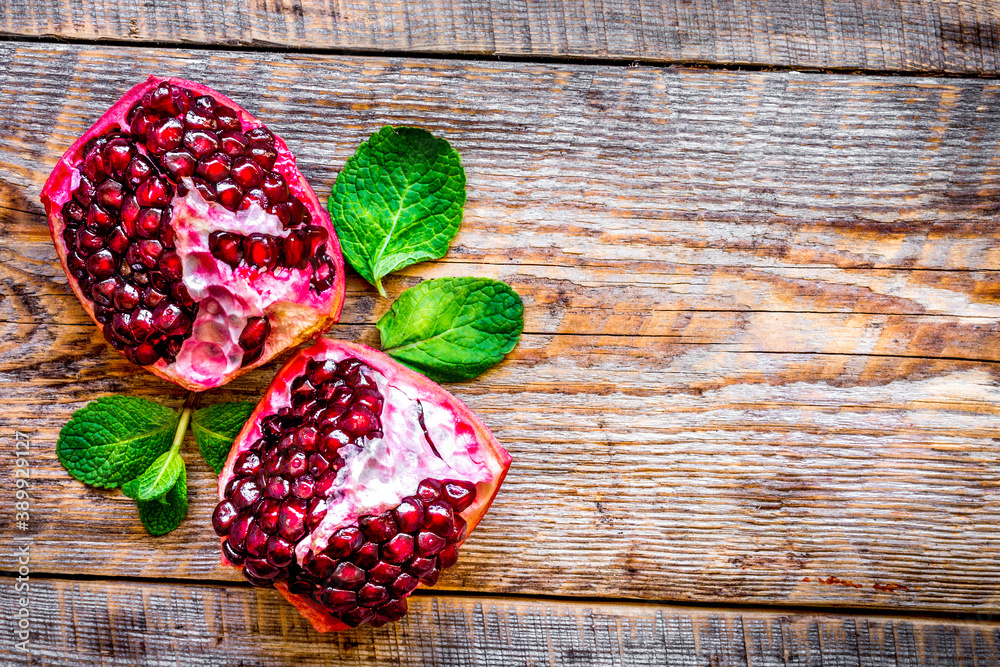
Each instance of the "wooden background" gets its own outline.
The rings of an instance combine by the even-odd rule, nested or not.
[[[1000,86],[1000,8],[987,1],[638,2],[352,2],[149,3],[0,0],[0,471],[9,493],[0,505],[0,663],[48,665],[758,665],[996,665],[1000,656]],[[187,443],[191,509],[182,527],[164,538],[149,538],[123,496],[87,488],[68,477],[54,455],[55,436],[73,411],[101,394],[126,393],[181,404],[183,392],[134,368],[106,345],[65,284],[37,195],[57,157],[125,90],[150,73],[188,77],[224,91],[283,135],[322,200],[356,145],[384,124],[417,124],[449,140],[462,156],[469,182],[465,222],[448,257],[388,278],[388,301],[351,273],[343,320],[330,335],[376,343],[374,323],[400,291],[428,277],[484,275],[509,281],[526,301],[525,335],[508,360],[477,380],[449,387],[485,420],[515,459],[493,509],[436,588],[418,593],[404,622],[380,629],[319,636],[273,591],[254,590],[219,562],[209,518],[215,502],[213,474]],[[15,431],[32,437],[30,653],[14,649],[17,608],[13,477]],[[278,366],[275,362],[200,400],[256,400]]]

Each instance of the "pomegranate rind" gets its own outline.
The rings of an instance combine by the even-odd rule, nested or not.
[[[254,362],[209,379],[197,379],[186,376],[162,359],[153,364],[144,367],[155,375],[192,391],[199,392],[225,384],[238,376],[266,363],[281,352],[318,336],[339,320],[345,297],[344,265],[339,240],[327,211],[296,166],[295,158],[281,137],[275,135],[275,150],[279,154],[273,168],[286,178],[289,191],[302,201],[311,213],[314,225],[322,226],[328,232],[327,251],[336,268],[334,284],[327,292],[331,295],[322,309],[296,308],[290,316],[272,318],[272,329],[261,354]],[[41,191],[40,198],[45,208],[53,241],[70,286],[88,315],[100,327],[94,312],[94,304],[71,275],[68,264],[69,250],[62,236],[64,225],[61,210],[79,183],[79,165],[82,160],[85,147],[90,140],[107,132],[111,126],[129,127],[125,120],[128,110],[148,91],[165,82],[186,88],[198,95],[208,95],[236,112],[244,130],[265,125],[228,97],[204,85],[178,78],[150,76],[145,82],[138,84],[128,91],[76,140],[57,162]]]
[[[301,350],[281,368],[235,440],[219,479],[218,490],[220,502],[225,499],[225,489],[233,475],[233,468],[240,454],[250,448],[261,436],[260,420],[279,409],[273,398],[286,395],[294,379],[304,373],[310,360],[317,357],[358,358],[386,377],[389,384],[405,386],[422,400],[445,407],[461,418],[462,424],[472,429],[475,440],[485,455],[483,462],[491,473],[489,480],[476,484],[476,500],[459,515],[467,522],[466,540],[471,534],[488,510],[505,478],[512,459],[485,424],[460,400],[426,377],[400,364],[381,352],[362,344],[322,337],[308,348]],[[320,633],[348,629],[347,625],[329,614],[319,605],[307,597],[289,592],[285,583],[277,582],[275,586],[283,596],[299,610]],[[232,566],[224,556],[220,556],[221,565]]]

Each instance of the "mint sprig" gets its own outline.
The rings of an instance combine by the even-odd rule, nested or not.
[[[191,394],[180,412],[144,399],[118,396],[101,397],[75,412],[60,434],[57,449],[60,460],[72,476],[83,482],[103,488],[121,487],[124,494],[137,501],[140,521],[152,535],[162,535],[176,528],[186,515],[188,504],[185,466],[180,450],[193,412],[196,439],[209,464],[219,471],[235,437],[253,409],[250,403],[230,403],[214,405],[194,413],[192,405],[196,394]]]
[[[108,396],[97,399],[75,413],[61,431],[57,443],[57,454],[61,463],[73,477],[89,485],[107,489],[116,488],[140,475],[156,458],[169,449],[179,420],[177,412],[146,399],[121,396]]]
[[[338,176],[328,205],[345,257],[360,275],[386,296],[381,280],[387,274],[415,263],[444,256],[460,226],[466,197],[466,179],[459,155],[447,142],[420,128],[385,126],[360,145]]]
[[[212,405],[198,410],[193,414],[192,427],[196,442],[204,458],[217,475],[221,472],[234,441],[256,406],[249,402],[233,402]]]
[[[487,278],[441,278],[425,281],[403,292],[376,325],[380,333],[382,350],[406,365],[439,382],[454,382],[474,378],[497,363],[516,346],[524,326],[522,301],[515,291],[505,283]]]

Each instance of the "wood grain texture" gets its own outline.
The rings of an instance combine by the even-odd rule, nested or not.
[[[820,0],[725,0],[605,0],[582,2],[547,0],[524,2],[517,0],[424,0],[401,2],[300,0],[293,3],[255,1],[238,4],[212,0],[164,5],[113,0],[51,0],[47,3],[28,3],[23,0],[0,0],[0,35],[236,46],[250,45],[349,50],[368,50],[487,56],[606,58],[812,68],[835,68],[994,75],[1000,70],[1000,8],[990,0],[939,2],[935,0],[845,0],[831,3]]]
[[[397,624],[320,636],[272,590],[214,586],[175,586],[121,582],[80,582],[34,579],[29,596],[32,634],[27,655],[15,651],[11,641],[0,645],[0,658],[8,665],[30,664],[51,667],[86,664],[129,667],[254,665],[258,667],[354,665],[543,666],[572,667],[694,665],[725,667],[775,667],[848,665],[890,667],[950,667],[995,665],[1000,657],[1000,622],[971,622],[877,616],[862,618],[835,615],[748,611],[718,611],[644,604],[573,603],[496,598],[411,596],[409,616]],[[20,606],[6,580],[0,591],[1,626],[12,637],[10,623]]]
[[[67,477],[54,457],[55,434],[74,409],[102,393],[123,392],[180,402],[180,392],[134,369],[108,349],[64,284],[36,196],[56,157],[143,71],[202,78],[243,101],[287,139],[319,194],[328,193],[339,167],[360,141],[384,123],[421,125],[450,140],[462,154],[470,182],[463,230],[445,261],[413,268],[387,281],[393,296],[420,279],[441,275],[488,275],[509,281],[526,298],[526,335],[510,359],[478,380],[453,387],[508,447],[516,460],[496,504],[439,586],[470,591],[679,600],[966,610],[1000,609],[1000,524],[996,443],[1000,437],[998,220],[1000,91],[995,82],[577,66],[520,65],[5,44],[0,47],[0,119],[6,142],[0,153],[0,375],[3,386],[0,435],[21,429],[35,438],[33,525],[38,572],[218,579],[236,576],[220,569],[209,523],[214,491],[209,470],[189,454],[192,508],[187,523],[166,538],[149,539],[120,495],[89,490]],[[390,304],[353,276],[339,337],[375,342],[372,324]],[[276,368],[272,363],[204,400],[256,399]],[[11,507],[2,505],[0,524],[9,531]]]

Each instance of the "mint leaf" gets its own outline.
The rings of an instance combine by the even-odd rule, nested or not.
[[[523,303],[515,291],[505,283],[491,279],[469,278],[442,278],[425,281],[403,292],[390,309],[377,323],[383,351],[410,367],[439,382],[471,379],[497,363],[515,347],[523,329]]]
[[[328,205],[345,257],[360,275],[375,286],[384,297],[381,278],[391,272],[415,263],[444,256],[461,223],[465,198],[466,177],[458,153],[444,140],[418,128],[385,126],[362,144],[338,176]]]
[[[233,402],[212,405],[195,411],[192,418],[192,427],[196,442],[204,458],[217,475],[221,472],[233,443],[236,437],[249,418],[255,406],[249,402]]]
[[[166,494],[175,484],[181,472],[184,468],[184,463],[177,451],[172,449],[158,457],[143,474],[137,478],[126,483],[122,487],[122,492],[133,499],[145,501],[158,499]]]
[[[57,443],[57,454],[61,463],[73,477],[87,484],[103,488],[115,488],[136,477],[149,467],[153,461],[170,447],[179,418],[176,411],[145,399],[120,396],[108,396],[97,399],[75,413],[61,431]]]
[[[137,502],[139,518],[145,528],[152,536],[158,536],[168,533],[177,527],[185,517],[188,509],[186,478],[186,472],[182,462],[179,476],[174,484],[162,498],[154,500],[141,500]]]

